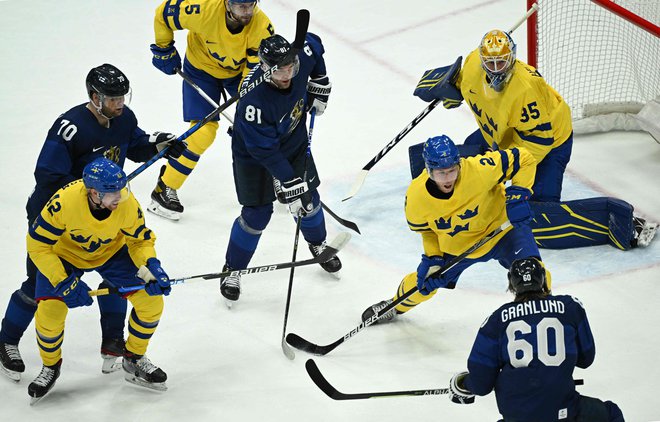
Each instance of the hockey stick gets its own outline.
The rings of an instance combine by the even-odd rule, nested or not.
[[[179,69],[176,69],[176,73],[183,78],[185,82],[186,82],[203,98],[211,105],[215,108],[219,108],[220,106],[197,85],[190,76],[185,73]],[[233,125],[233,120],[231,116],[223,111],[222,110],[222,115]]]
[[[415,286],[402,295],[345,335],[334,342],[327,345],[321,346],[313,343],[293,333],[289,333],[286,338],[287,343],[297,349],[316,355],[325,355],[347,340],[374,323],[382,316],[412,295],[418,291],[418,287]],[[512,225],[507,220],[506,222],[459,255],[455,257],[448,263],[438,270],[427,277],[436,277],[443,274],[453,267],[459,262],[505,230]]]
[[[339,223],[343,226],[352,230],[358,233],[358,234],[362,234],[361,233],[356,223],[353,222],[349,220],[344,219],[340,217],[331,210],[326,204],[321,201],[322,208]]]
[[[334,400],[349,400],[366,399],[378,397],[409,396],[428,396],[445,395],[450,393],[449,388],[436,388],[412,390],[381,392],[355,393],[342,393],[330,384],[320,371],[313,359],[307,359],[305,366],[307,372],[314,383],[329,397]],[[575,385],[583,385],[584,381],[581,379],[575,379]]]
[[[276,64],[264,71],[260,66],[256,66],[246,78],[246,83],[243,84],[238,94],[232,97],[214,110],[196,124],[190,128],[175,140],[179,142],[186,139],[204,125],[213,119],[241,98],[242,98],[267,79],[278,69],[278,65]],[[302,9],[297,12],[297,21],[295,38],[289,53],[282,59],[282,63],[299,52],[303,47],[309,23],[309,10]],[[126,177],[130,181],[149,167],[159,159],[165,155],[169,148],[163,149],[153,157],[141,165]],[[257,74],[259,69],[263,72],[253,80],[249,77]]]
[[[438,105],[440,99],[434,100],[417,116],[392,140],[374,157],[364,166],[354,182],[347,196],[342,201],[350,199],[358,193],[364,183],[370,169],[378,162],[395,146],[425,117]],[[540,8],[535,2],[521,19],[515,23],[508,32],[511,33],[514,31],[534,13]],[[455,66],[460,66],[460,60],[457,60],[448,71],[447,74],[452,74],[455,70]]]
[[[292,292],[293,279],[294,275],[295,267],[291,267],[284,315],[283,329],[282,332],[281,345],[284,355],[290,360],[295,360],[295,354],[292,348],[287,344],[285,339]],[[308,173],[307,166],[308,159],[311,153],[311,144],[316,112],[316,108],[312,108],[310,115],[310,122],[308,132],[308,141],[305,155],[303,181],[306,182]],[[292,262],[296,261],[297,252],[302,219],[302,212],[300,209],[297,214],[293,251]]]
[[[227,277],[234,274],[245,275],[267,272],[295,267],[307,266],[324,262],[328,260],[338,253],[349,241],[351,236],[346,232],[342,232],[337,235],[326,247],[319,255],[311,259],[300,261],[265,265],[252,267],[241,270],[235,270],[197,275],[173,279],[169,280],[171,285],[183,284],[192,279],[202,279],[207,280]],[[144,289],[145,284],[133,286],[115,287],[93,290],[89,292],[89,296],[98,296],[110,294],[122,294],[138,290]]]
[[[346,198],[341,201],[344,201],[350,199],[358,193],[364,183],[370,169],[378,162],[395,146],[440,103],[439,99],[434,100],[400,132],[375,156],[364,166],[354,182]]]

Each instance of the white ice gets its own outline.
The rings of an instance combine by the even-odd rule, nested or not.
[[[349,202],[341,202],[361,168],[426,106],[411,94],[423,70],[448,64],[472,50],[484,32],[495,27],[507,28],[524,14],[524,1],[508,0],[447,2],[422,0],[410,4],[392,0],[333,1],[265,0],[260,3],[282,35],[293,38],[296,10],[304,7],[312,11],[310,30],[323,37],[333,90],[327,114],[317,119],[312,148],[323,182],[320,191],[325,202],[342,217],[355,221],[362,229],[340,255],[344,265],[340,282],[333,279],[316,266],[296,269],[287,331],[321,344],[333,342],[358,325],[361,312],[371,304],[393,295],[402,276],[415,269],[421,252],[420,238],[406,228],[402,198],[409,180],[407,147],[444,132],[459,142],[476,127],[468,108],[435,110],[371,171],[361,192]],[[309,379],[303,365],[310,356],[298,350],[295,361],[285,359],[280,344],[289,271],[244,277],[241,301],[230,311],[224,305],[215,280],[178,285],[167,299],[161,324],[149,347],[148,356],[168,373],[169,392],[157,393],[126,384],[121,374],[100,374],[98,306],[73,310],[68,315],[62,374],[51,394],[34,407],[28,407],[27,386],[41,368],[32,325],[20,345],[27,368],[19,384],[0,378],[0,420],[88,420],[367,421],[401,420],[496,421],[499,415],[492,394],[469,406],[452,405],[446,396],[392,398],[346,402],[331,401]],[[108,61],[126,72],[133,88],[133,107],[144,130],[182,133],[188,126],[181,121],[181,79],[163,75],[151,65],[152,21],[157,1],[0,0],[0,115],[2,131],[0,174],[6,188],[0,214],[2,244],[0,258],[5,270],[0,288],[0,312],[24,278],[25,201],[33,186],[33,169],[47,130],[59,114],[86,100],[83,80],[90,68]],[[618,402],[629,421],[660,420],[658,398],[659,303],[660,241],[647,249],[622,252],[608,246],[558,251],[541,251],[554,276],[554,293],[576,295],[586,306],[597,344],[597,359],[590,369],[576,371],[575,376],[586,380],[581,393]],[[446,387],[451,374],[463,370],[480,322],[511,296],[505,293],[505,271],[494,263],[468,269],[454,291],[444,291],[393,324],[368,328],[325,357],[315,357],[320,369],[341,392],[365,392]],[[224,121],[215,142],[179,194],[187,210],[178,224],[148,214],[147,224],[158,234],[157,251],[168,273],[174,277],[221,271],[231,224],[239,211],[232,179],[230,145]],[[565,198],[610,195],[630,201],[639,213],[657,222],[660,218],[660,146],[644,133],[616,133],[577,137],[565,184]],[[278,208],[253,260],[253,265],[290,261],[295,227],[286,210]],[[146,207],[160,165],[155,165],[131,183],[136,196]],[[514,32],[520,58],[526,58],[525,27]],[[328,217],[329,237],[344,230]],[[176,35],[178,51],[184,52],[185,32]],[[305,244],[300,244],[299,259],[310,258]],[[85,277],[92,287],[100,280],[94,274]]]

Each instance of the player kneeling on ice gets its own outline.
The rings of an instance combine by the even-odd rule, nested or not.
[[[379,302],[366,309],[362,315],[362,320],[366,321],[379,311],[417,286],[419,290],[380,317],[377,321],[389,321],[433,296],[438,288],[454,288],[462,272],[475,263],[496,260],[506,269],[516,258],[533,257],[541,258],[529,225],[532,215],[528,202],[536,169],[534,157],[524,148],[494,151],[475,157],[461,158],[456,146],[449,137],[443,135],[428,139],[424,145],[422,154],[427,169],[413,180],[406,193],[405,213],[409,228],[422,236],[423,255],[416,272],[411,273],[404,277],[394,298]],[[429,276],[497,229],[509,220],[511,225],[442,274]],[[512,185],[505,189],[503,182],[511,180]]]
[[[262,233],[270,221],[276,197],[287,204],[295,219],[301,216],[301,230],[312,254],[317,257],[326,247],[326,231],[324,215],[317,189],[320,183],[313,156],[308,153],[308,132],[306,126],[307,112],[315,108],[317,117],[325,111],[331,88],[323,58],[324,48],[318,36],[308,32],[303,50],[290,54],[290,43],[278,34],[262,40],[258,53],[263,71],[278,66],[266,83],[258,85],[238,103],[232,139],[232,151],[235,187],[242,209],[232,228],[223,271],[245,269],[253,256]],[[220,291],[228,301],[238,301],[240,294],[240,274],[235,274],[221,280]],[[341,268],[341,262],[336,255],[320,265],[328,273],[337,273]],[[261,72],[256,72],[247,77],[258,77]],[[251,82],[246,78],[245,85]]]
[[[576,390],[573,375],[575,367],[586,369],[593,363],[595,356],[595,345],[585,310],[581,302],[572,296],[565,295],[551,296],[542,264],[534,258],[517,259],[512,263],[508,275],[510,291],[516,295],[514,301],[501,306],[481,325],[468,360],[468,372],[460,372],[450,379],[450,399],[456,403],[467,404],[473,403],[476,395],[487,395],[494,389],[499,410],[506,422],[557,421],[590,422],[623,422],[624,418],[618,406],[614,403],[580,395]]]
[[[84,167],[82,179],[70,183],[55,193],[31,226],[27,236],[27,250],[38,270],[35,297],[38,303],[35,319],[38,346],[43,363],[41,372],[28,388],[33,404],[51,390],[60,374],[65,321],[69,308],[92,305],[93,301],[88,293],[90,289],[82,279],[84,272],[95,271],[112,286],[117,287],[146,284],[143,289],[126,296],[133,306],[129,321],[129,333],[123,356],[123,367],[127,381],[150,388],[165,390],[166,373],[151,363],[145,355],[150,338],[157,328],[164,304],[163,295],[168,295],[171,289],[168,277],[156,257],[154,233],[146,227],[143,213],[138,202],[128,188],[126,174],[117,164],[101,156]]]

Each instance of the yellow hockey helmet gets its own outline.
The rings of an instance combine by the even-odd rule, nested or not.
[[[492,30],[484,35],[479,46],[479,51],[482,67],[485,71],[489,79],[489,85],[497,91],[500,91],[505,83],[507,82],[516,59],[516,45],[511,37],[508,33],[501,30]]]

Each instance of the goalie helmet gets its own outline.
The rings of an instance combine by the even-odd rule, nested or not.
[[[482,67],[485,71],[488,77],[490,86],[497,91],[501,91],[504,86],[510,77],[512,69],[516,59],[516,45],[510,35],[506,32],[499,30],[492,30],[484,35],[479,46],[479,51]]]
[[[529,292],[536,292],[541,293],[546,291],[545,269],[538,259],[532,257],[515,260],[511,265],[508,274],[509,286],[509,290],[517,295]]]
[[[91,99],[92,92],[95,92],[101,96],[110,97],[118,97],[127,95],[130,90],[130,84],[128,79],[119,69],[112,65],[107,63],[91,69],[86,78],[86,85],[88,94]]]
[[[460,163],[460,155],[458,150],[453,141],[447,135],[441,135],[430,138],[424,143],[422,154],[426,167],[429,171],[433,169],[443,169],[450,168]]]
[[[82,179],[84,184],[87,189],[94,189],[102,194],[120,191],[126,187],[127,183],[127,178],[122,168],[114,162],[104,157],[99,157],[94,160],[85,166]]]
[[[297,54],[290,57],[287,57],[291,49],[290,43],[283,37],[281,35],[275,34],[261,41],[258,54],[262,68],[265,71],[277,65],[279,69],[289,65],[293,64],[293,73],[291,79],[297,75],[299,68],[299,59]]]

